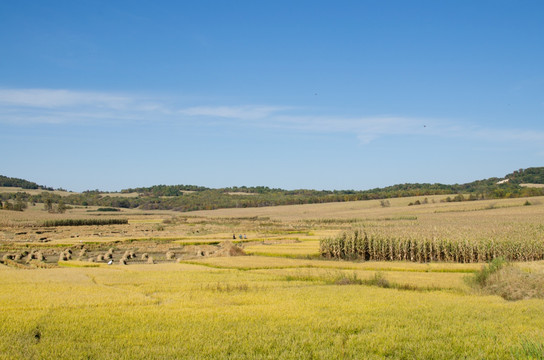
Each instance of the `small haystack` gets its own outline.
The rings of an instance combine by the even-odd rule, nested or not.
[[[217,247],[219,247],[217,251],[216,251],[212,254],[209,255],[215,257],[219,257],[240,256],[245,255],[245,252],[239,247],[230,241],[224,241]]]
[[[59,256],[59,261],[67,261],[72,259],[71,251],[63,251]]]
[[[13,260],[15,256],[16,255],[10,254],[4,254],[2,258],[2,261]]]

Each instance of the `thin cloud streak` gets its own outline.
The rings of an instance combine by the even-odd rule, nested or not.
[[[381,137],[394,136],[423,136],[443,138],[473,139],[498,143],[505,142],[521,142],[544,143],[544,132],[520,129],[486,128],[470,124],[447,120],[396,116],[353,117],[316,115],[299,115],[305,109],[282,106],[258,105],[219,106],[195,106],[191,107],[175,106],[176,102],[123,94],[47,89],[0,89],[0,123],[22,125],[42,123],[61,126],[65,124],[89,124],[95,126],[114,123],[135,122],[139,123],[170,122],[183,122],[205,126],[232,126],[274,129],[282,131],[294,131],[306,133],[338,133],[351,134],[363,144],[367,144]],[[312,109],[306,109],[309,114]]]
[[[82,106],[105,107],[115,109],[124,109],[131,102],[130,98],[123,96],[117,96],[112,94],[89,92],[80,92],[65,90],[39,89],[0,89],[0,105],[5,106],[30,107],[33,108],[56,108]]]
[[[291,109],[287,107],[261,106],[252,106],[220,106],[216,107],[212,106],[202,107],[193,107],[179,110],[179,114],[194,116],[218,117],[247,120],[267,118],[275,113]]]

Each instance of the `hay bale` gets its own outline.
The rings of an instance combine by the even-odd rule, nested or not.
[[[223,256],[227,257],[232,256],[240,256],[245,255],[245,252],[239,247],[230,241],[224,241],[219,245],[219,249],[215,252],[214,251],[213,256],[223,257]]]
[[[147,260],[147,263],[150,264],[154,264],[154,262],[153,257],[149,256]]]
[[[105,259],[104,255],[101,254],[97,256],[96,260],[99,261],[104,261]]]
[[[145,254],[142,254],[141,259],[142,260],[148,260],[149,256],[147,253],[143,253]]]
[[[12,254],[4,254],[2,258],[2,259],[4,262],[8,260],[13,260],[15,256]]]
[[[175,253],[172,251],[168,251],[166,254],[166,259],[169,260],[174,260],[175,258]]]
[[[103,255],[105,260],[113,259],[113,254],[109,252],[108,252],[104,255]]]
[[[121,258],[119,261],[119,265],[127,265],[126,259],[125,258]]]
[[[108,251],[108,253],[113,254],[114,252],[114,248],[110,248]]]
[[[24,257],[22,256],[25,256],[20,253],[19,253],[15,255],[13,259],[15,261],[19,261]]]
[[[33,257],[39,261],[45,261],[46,259],[42,252],[37,252],[33,255],[36,257]]]
[[[128,259],[132,259],[136,258],[136,254],[135,252],[131,250],[127,250],[127,252],[126,250],[123,256],[124,257]]]

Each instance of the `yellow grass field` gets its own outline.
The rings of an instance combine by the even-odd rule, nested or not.
[[[538,198],[452,203],[440,202],[445,196],[434,196],[423,205],[407,206],[418,198],[390,200],[391,207],[382,207],[378,201],[370,201],[247,209],[235,209],[181,213],[166,211],[125,210],[108,215],[93,211],[97,208],[72,208],[64,214],[48,214],[40,203],[22,212],[0,211],[0,254],[6,258],[0,268],[0,359],[437,359],[536,359],[544,357],[544,301],[543,297],[512,301],[471,288],[467,280],[483,267],[483,263],[327,260],[320,257],[319,239],[332,238],[346,230],[361,228],[381,236],[432,236],[475,242],[483,239],[544,241],[544,199]],[[128,218],[128,224],[85,226],[43,226],[43,221],[58,219],[103,219]],[[524,274],[544,276],[544,261],[513,263]],[[235,257],[229,246],[239,247],[247,255]],[[38,252],[46,258],[41,262],[30,257]]]

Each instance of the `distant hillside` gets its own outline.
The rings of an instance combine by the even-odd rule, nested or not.
[[[534,168],[520,169],[512,173],[505,176],[505,179],[509,179],[511,183],[520,184],[544,184],[544,167],[532,167]]]
[[[446,201],[459,201],[537,196],[544,196],[544,188],[519,186],[522,184],[544,184],[544,166],[514,171],[503,178],[492,178],[474,181],[469,183],[452,185],[420,183],[395,185],[387,187],[367,190],[311,190],[305,189],[293,190],[275,189],[262,186],[254,187],[232,187],[216,189],[193,185],[160,185],[122,190],[121,193],[106,193],[96,190],[62,196],[48,192],[35,195],[19,193],[0,193],[0,201],[13,200],[40,202],[50,201],[54,203],[62,202],[72,205],[151,209],[169,209],[181,211],[208,210],[222,208],[259,207],[268,206],[337,202],[417,196],[446,195],[458,194],[453,197],[446,197]],[[30,189],[42,188],[52,190],[24,180],[4,177],[0,177],[5,180],[3,186],[15,186]],[[133,192],[135,196],[125,196]]]
[[[25,189],[36,189],[53,190],[52,188],[48,188],[37,184],[38,183],[28,181],[23,179],[15,178],[8,177],[0,175],[0,187],[19,187]]]

